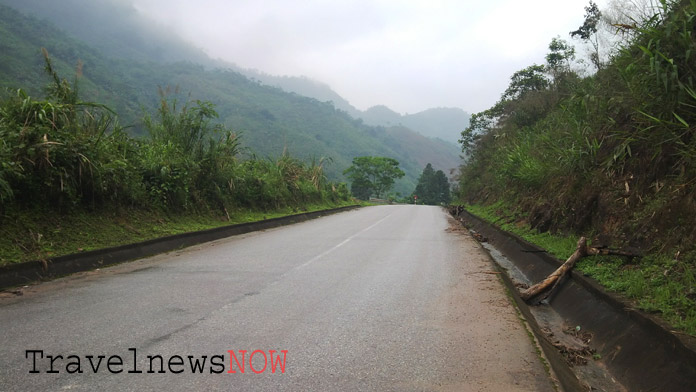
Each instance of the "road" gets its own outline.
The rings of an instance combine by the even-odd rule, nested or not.
[[[25,288],[22,296],[5,293],[0,296],[0,391],[192,390],[391,391],[548,391],[554,390],[533,343],[484,251],[438,207],[420,206],[377,206],[341,213],[285,227],[241,235],[121,265],[80,274]]]

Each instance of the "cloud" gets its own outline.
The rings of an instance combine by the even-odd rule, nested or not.
[[[457,106],[469,111],[480,111],[492,105],[505,88],[512,73],[533,63],[542,63],[550,40],[555,36],[567,37],[568,32],[582,23],[586,0],[538,0],[531,3],[512,0],[466,1],[444,0],[411,1],[397,0],[311,0],[299,1],[277,0],[242,1],[235,0],[132,0],[136,8],[205,50],[213,57],[233,62],[241,66],[279,75],[304,75],[328,84],[361,110],[382,103],[400,112],[414,112],[437,106]]]

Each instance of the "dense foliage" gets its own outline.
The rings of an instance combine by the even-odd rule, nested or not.
[[[515,74],[508,89],[494,107],[472,116],[471,125],[462,133],[461,144],[469,157],[462,169],[459,197],[465,202],[497,205],[503,214],[530,225],[541,232],[572,233],[593,236],[614,247],[628,247],[654,255],[633,266],[616,266],[616,271],[640,271],[646,275],[641,287],[627,294],[641,300],[645,309],[668,309],[654,306],[655,297],[640,297],[653,285],[663,291],[675,307],[676,319],[696,316],[696,232],[693,224],[696,220],[696,62],[695,39],[696,1],[664,1],[647,17],[610,25],[621,45],[605,60],[600,58],[596,40],[598,11],[592,2],[586,9],[585,22],[574,34],[592,44],[590,58],[594,74],[582,77],[569,66],[573,53],[555,41],[550,48],[554,56],[547,56],[548,64],[531,66]],[[671,286],[688,289],[669,292]]]
[[[611,214],[639,214],[647,207],[661,213],[662,220],[670,216],[669,212],[678,209],[681,216],[696,213],[691,195],[696,181],[696,140],[693,126],[696,122],[696,95],[693,77],[696,63],[692,21],[696,13],[696,5],[685,0],[668,6],[636,28],[638,32],[600,71],[590,77],[580,78],[568,68],[554,77],[542,72],[550,68],[535,65],[515,74],[507,91],[493,108],[473,116],[471,124],[462,134],[463,148],[472,155],[464,168],[460,186],[464,199],[509,197],[516,198],[526,197],[531,209],[549,211],[533,220],[541,228],[570,227],[579,230],[594,228],[600,231],[611,231]],[[645,242],[650,234],[642,229],[624,233],[626,242]],[[690,246],[693,233],[685,233],[683,238],[675,237],[670,242],[671,246]]]
[[[399,168],[399,162],[392,158],[384,157],[365,156],[354,158],[350,167],[343,172],[351,181],[351,191],[355,197],[363,200],[367,200],[373,195],[378,199],[386,195],[393,186],[395,179],[399,178],[404,176],[404,172]]]
[[[419,203],[431,205],[447,205],[450,201],[450,186],[449,181],[442,170],[435,171],[430,163],[428,163],[419,178],[418,183],[414,191],[412,196],[417,198],[417,202]]]
[[[167,97],[167,91],[161,91],[161,104],[155,117],[145,116],[144,122],[148,135],[142,138],[134,138],[126,134],[118,124],[114,113],[104,105],[80,101],[76,84],[59,78],[46,52],[46,69],[52,79],[45,99],[34,99],[21,89],[13,91],[0,102],[0,206],[3,210],[48,207],[64,211],[78,207],[94,208],[109,205],[135,206],[171,210],[210,209],[227,212],[228,207],[243,207],[266,209],[348,200],[346,185],[328,183],[323,171],[324,159],[307,164],[285,154],[276,159],[239,159],[239,137],[223,125],[211,122],[218,117],[213,104],[201,101],[180,103]]]

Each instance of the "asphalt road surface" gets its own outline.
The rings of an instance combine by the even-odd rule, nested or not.
[[[527,331],[484,251],[438,207],[420,206],[379,206],[359,209],[285,227],[241,235],[145,259],[24,288],[22,296],[6,293],[0,294],[0,391],[194,390],[387,391],[553,391],[553,387]]]

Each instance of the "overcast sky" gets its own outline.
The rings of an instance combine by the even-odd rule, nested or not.
[[[136,8],[162,24],[175,30],[185,39],[202,48],[212,57],[233,62],[240,66],[278,75],[303,75],[325,83],[361,110],[381,103],[401,113],[413,113],[433,107],[459,107],[469,112],[477,112],[492,106],[506,87],[512,73],[534,63],[543,63],[549,42],[556,36],[570,40],[568,33],[581,25],[588,0],[421,0],[182,0],[132,0]],[[607,1],[598,0],[597,4],[602,8]]]

